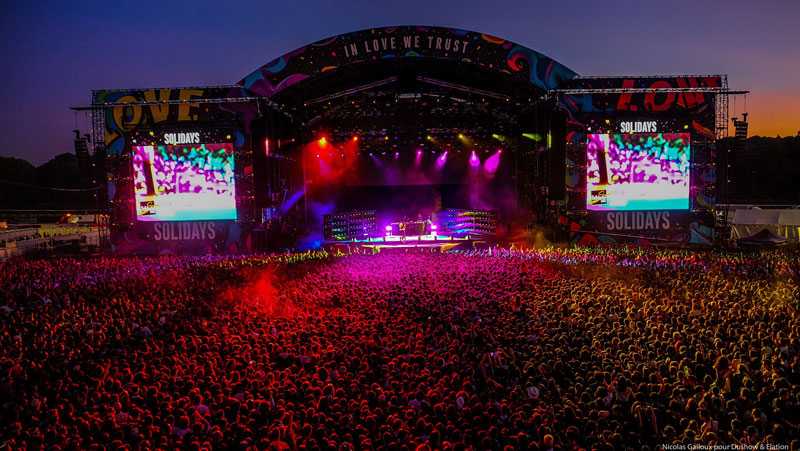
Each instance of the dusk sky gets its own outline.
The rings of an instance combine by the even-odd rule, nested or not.
[[[0,111],[0,155],[25,158],[38,165],[59,153],[72,152],[72,130],[77,126],[89,132],[85,113],[73,113],[68,107],[89,104],[91,89],[158,87],[231,84],[280,54],[328,36],[365,28],[395,25],[442,25],[489,33],[538,50],[583,75],[728,74],[731,89],[751,90],[747,100],[752,135],[795,135],[800,129],[800,0],[615,1],[565,0],[542,2],[530,0],[504,1],[287,1],[216,2],[197,0],[189,2],[153,1],[1,1],[0,34],[4,67],[0,89],[5,106]],[[744,97],[731,102],[731,116],[744,112]]]

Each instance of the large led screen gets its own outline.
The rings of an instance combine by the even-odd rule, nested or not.
[[[587,154],[587,209],[594,211],[669,210],[685,210],[690,208],[689,194],[690,180],[690,135],[686,133],[637,133],[635,134],[590,134],[588,139]]]
[[[236,213],[233,146],[229,143],[221,144],[190,144],[178,145],[134,146],[132,160],[133,167],[137,220],[144,221],[235,220]]]

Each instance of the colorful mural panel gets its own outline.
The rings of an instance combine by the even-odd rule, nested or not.
[[[363,30],[327,38],[288,53],[264,65],[242,79],[239,84],[255,95],[271,97],[290,87],[307,79],[352,64],[398,58],[431,58],[473,64],[491,70],[505,72],[510,76],[526,80],[544,91],[559,87],[562,82],[576,76],[575,72],[545,55],[507,40],[481,33],[457,29],[438,27],[401,26]]]

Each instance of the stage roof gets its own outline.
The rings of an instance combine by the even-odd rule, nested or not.
[[[509,83],[501,88],[513,95],[515,89],[526,85],[541,93],[554,89],[577,74],[566,66],[539,52],[505,39],[473,31],[441,27],[415,26],[398,26],[362,30],[326,38],[282,55],[245,76],[239,83],[251,94],[278,99],[294,86],[303,84],[303,100],[364,85],[368,83],[384,81],[393,76],[406,83],[420,75],[433,79],[469,86],[478,89],[497,87],[499,79]],[[315,79],[322,82],[317,86]]]

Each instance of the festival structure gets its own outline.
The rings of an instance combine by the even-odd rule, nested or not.
[[[710,243],[714,240],[715,141],[727,133],[727,77],[720,75],[634,76],[582,76],[557,61],[517,43],[478,32],[439,27],[401,26],[358,31],[324,39],[281,55],[229,86],[100,90],[92,92],[93,149],[106,155],[107,189],[115,250],[121,253],[216,253],[328,245],[382,247],[453,247],[493,241],[511,242],[529,238],[532,230],[546,230],[552,237],[587,244],[606,242]]]

